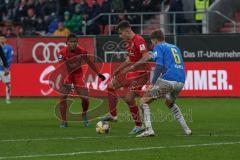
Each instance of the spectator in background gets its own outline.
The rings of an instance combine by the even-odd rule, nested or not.
[[[35,7],[36,14],[38,17],[42,16],[40,17],[45,18],[43,17],[44,13],[44,9],[46,1],[44,0],[38,0],[38,1]]]
[[[3,28],[1,24],[0,27],[0,35],[3,35]]]
[[[53,16],[52,19],[52,20],[48,26],[48,34],[51,34],[49,35],[53,34],[56,29],[57,31],[59,20],[57,16]]]
[[[64,26],[70,30],[71,30],[71,19],[70,21],[71,16],[69,11],[65,11],[64,14]]]
[[[86,0],[80,0],[80,4],[79,2],[80,6],[80,13],[83,14],[88,14],[89,12],[89,8],[88,4]]]
[[[124,11],[124,5],[123,0],[112,0],[112,12],[117,13],[123,13]]]
[[[58,16],[59,10],[59,2],[58,4],[57,0],[46,0],[46,2],[43,8],[43,12],[44,20],[45,21],[47,26],[48,26],[50,22],[54,19],[57,14]]]
[[[14,15],[14,9],[15,5],[14,7],[15,1],[13,0],[0,0],[0,21],[4,20],[8,20],[13,19]]]
[[[23,18],[22,23],[21,23],[24,29],[24,34],[29,35],[35,35],[40,34],[37,32],[42,30],[44,29],[40,27],[44,26],[41,24],[42,22],[41,18],[40,20],[39,20],[35,13],[34,9],[33,8],[29,8],[27,11],[27,16]]]
[[[142,1],[136,0],[125,0],[125,4],[124,2],[126,10],[125,12],[139,12],[139,9],[142,8]],[[130,23],[135,24],[140,24],[140,16],[138,15],[129,15],[127,18],[129,19]],[[134,27],[133,25],[132,30],[133,28],[134,32],[138,32],[139,28],[140,27]]]
[[[29,8],[35,8],[35,0],[27,0],[26,7]]]
[[[68,3],[68,4],[66,8],[67,11],[71,13],[74,13],[75,12],[75,8],[76,4],[75,0],[70,0]]]
[[[23,36],[24,35],[24,31],[22,26],[21,25],[17,25],[15,29],[16,36]]]
[[[72,17],[70,21],[69,28],[71,32],[78,34],[82,34],[82,26],[83,24],[82,19],[82,15],[80,11],[80,4],[77,4],[75,7],[75,12]]]
[[[150,7],[151,0],[143,0],[142,7],[143,5],[143,11],[148,12],[146,11],[150,11],[148,10],[152,8],[148,8]]]
[[[206,7],[206,9],[208,8],[210,3],[209,0],[195,0],[194,9],[196,12],[204,12]],[[195,19],[196,23],[200,23],[201,24],[197,26],[197,29],[198,33],[202,33],[202,21],[204,17],[204,13],[196,13],[195,15]]]
[[[8,28],[7,28],[6,32],[5,37],[9,38],[10,37],[16,37],[16,35],[11,27],[10,27]]]
[[[68,29],[64,27],[64,23],[62,22],[58,22],[58,29],[54,31],[56,32],[53,33],[53,36],[60,36],[67,37],[70,33],[69,29]]]
[[[93,0],[92,3],[92,7],[90,9],[89,15],[89,19],[91,19],[95,17],[99,14],[100,14],[101,10],[101,8],[97,1],[98,0]]]
[[[183,10],[183,5],[182,0],[171,0],[170,5],[169,12],[182,12]],[[170,22],[173,23],[177,24],[180,23],[184,23],[185,21],[184,14],[176,14],[176,15],[175,19],[173,14],[171,14],[170,17]],[[176,34],[182,34],[183,32],[183,27],[180,25],[176,25],[176,31],[175,29]],[[173,34],[174,32],[174,26],[173,28]]]
[[[111,13],[111,2],[108,0],[104,0],[101,7],[101,13]],[[102,26],[101,32],[104,33],[105,31],[106,25],[110,24],[109,23],[109,17],[107,16],[102,16],[101,21],[100,19],[100,23]]]
[[[90,25],[86,26],[87,22],[91,19],[88,18],[88,14],[83,14],[83,24],[85,24],[83,27],[83,34],[92,35],[96,35],[100,34],[101,30],[100,32],[100,28],[98,24],[94,22],[89,24]]]
[[[3,20],[6,14],[6,7],[5,0],[0,0],[0,21],[4,21]]]
[[[16,9],[14,16],[14,21],[18,23],[19,23],[24,20],[22,19],[27,16],[27,11],[26,0],[21,0],[20,3],[16,3],[17,6]]]
[[[122,0],[112,0],[111,3],[111,10],[112,8],[111,12],[114,13],[123,13],[124,11],[124,5]],[[118,24],[120,22],[118,18],[120,17],[117,15],[116,16],[112,16],[112,23],[114,24]],[[111,31],[114,32],[114,29]]]

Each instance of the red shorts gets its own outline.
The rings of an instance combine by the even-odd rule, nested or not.
[[[83,75],[81,74],[71,74],[65,79],[64,84],[69,84],[69,85],[73,84],[75,86],[80,87],[84,87],[85,85],[83,78]]]
[[[142,87],[145,85],[146,85],[150,78],[150,74],[145,72],[128,72],[130,73],[122,74],[117,75],[116,80],[117,78],[118,83],[120,83],[122,87],[130,89],[130,90],[141,91]]]

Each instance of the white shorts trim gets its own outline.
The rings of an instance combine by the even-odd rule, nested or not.
[[[6,73],[4,71],[0,71],[0,80],[4,83],[10,83],[11,78],[10,73],[6,76],[4,74]]]

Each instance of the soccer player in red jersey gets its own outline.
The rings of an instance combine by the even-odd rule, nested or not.
[[[74,58],[74,57],[81,56],[80,59],[85,61],[93,71],[95,71],[101,80],[105,80],[104,76],[98,72],[98,70],[95,66],[91,61],[87,55],[87,51],[83,47],[79,46],[77,40],[77,36],[74,34],[70,34],[67,39],[67,46],[61,49],[59,53],[58,52],[59,57],[59,61],[61,61],[65,62]],[[62,86],[64,91],[64,87],[68,87],[73,85],[76,92],[80,97],[82,100],[82,109],[83,107],[82,116],[83,122],[86,127],[89,125],[87,117],[87,113],[89,105],[88,92],[85,86],[83,79],[83,69],[78,66],[79,68],[75,70],[67,76]],[[61,128],[65,128],[68,126],[67,123],[66,110],[67,112],[67,103],[66,98],[67,100],[68,93],[62,93],[60,97],[60,109],[61,119],[62,121],[60,126]]]
[[[123,97],[124,101],[128,104],[132,117],[135,122],[135,127],[128,134],[136,134],[143,131],[141,119],[139,112],[138,106],[136,104],[135,97],[139,96],[139,92],[142,88],[149,80],[149,72],[146,72],[146,69],[142,66],[138,68],[133,68],[133,64],[140,60],[148,51],[147,49],[145,40],[139,35],[135,34],[132,30],[130,25],[128,21],[122,21],[118,24],[117,28],[119,35],[123,40],[128,42],[126,46],[126,50],[128,51],[128,55],[125,62],[122,63],[113,73],[113,77],[111,81],[108,86],[108,91],[109,107],[110,113],[106,116],[101,119],[107,121],[117,121],[117,110],[116,112],[117,99],[116,90],[123,87],[127,90],[127,94]],[[127,70],[133,70],[128,72]]]

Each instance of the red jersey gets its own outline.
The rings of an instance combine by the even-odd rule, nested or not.
[[[140,60],[143,56],[143,52],[144,53],[148,51],[146,46],[146,42],[142,36],[135,34],[135,36],[130,40],[128,45],[126,47],[127,52],[128,50],[128,55],[130,62],[136,62]],[[146,68],[145,65],[142,65],[138,67],[137,66],[136,70],[131,72],[131,70],[127,75],[127,77],[130,78],[130,79],[140,75],[146,72]]]
[[[69,49],[68,51],[68,47],[65,47],[60,50],[58,54],[59,61],[66,61],[76,56],[81,55],[86,55],[87,53],[86,49],[78,45],[74,51],[72,53]],[[81,68],[77,69],[77,70],[72,73],[74,74],[82,74],[82,68]]]
[[[142,53],[148,51],[146,46],[146,42],[145,42],[144,38],[139,35],[136,34],[129,42],[129,43],[126,47],[127,52],[128,50],[128,55],[130,62],[135,62],[139,61],[142,57]]]

